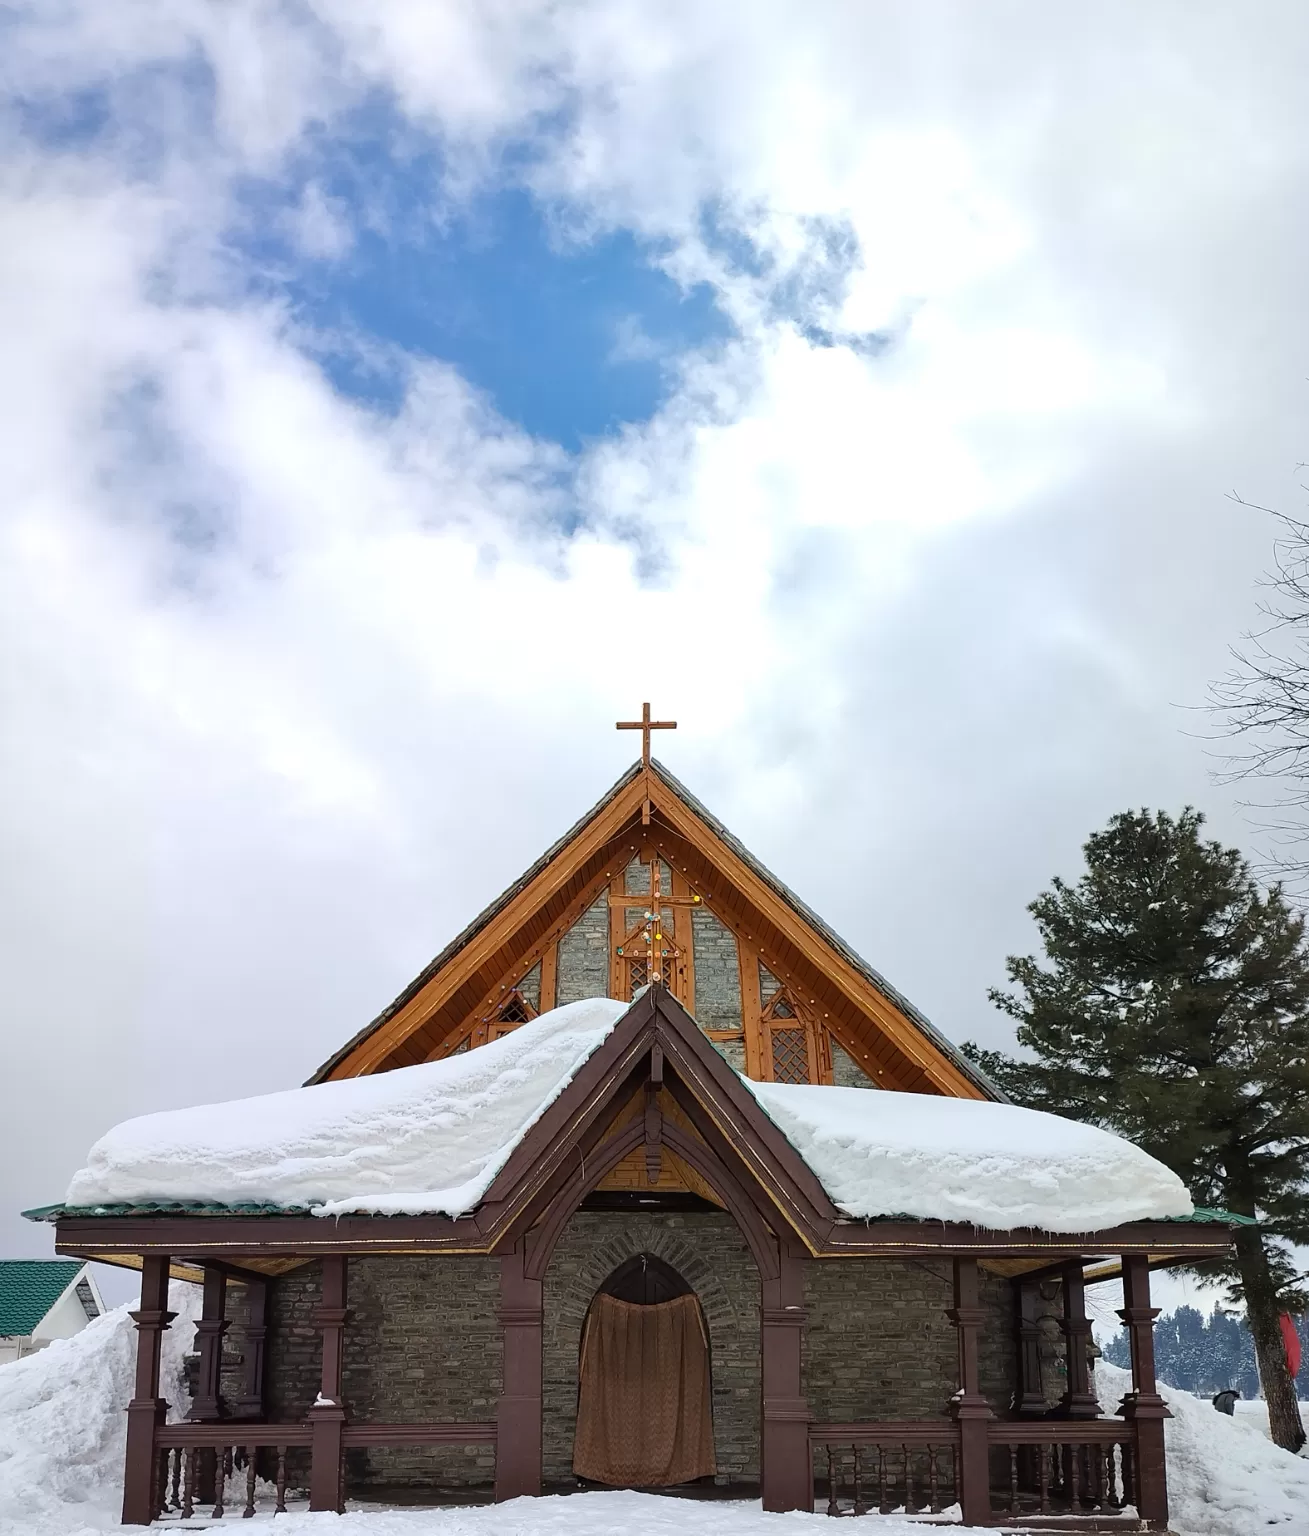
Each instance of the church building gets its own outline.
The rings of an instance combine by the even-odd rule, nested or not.
[[[128,1416],[123,1521],[139,1524],[253,1510],[262,1481],[320,1511],[371,1500],[501,1498],[613,1486],[762,1499],[767,1510],[958,1512],[973,1525],[1066,1521],[1096,1529],[1165,1528],[1164,1405],[1154,1383],[1150,1268],[1229,1250],[1235,1217],[1195,1209],[1176,1176],[1120,1137],[1014,1106],[917,1009],[777,879],[651,753],[647,704],[641,757],[591,810],[298,1089],[129,1121],[100,1139],[60,1204],[27,1214],[55,1225],[58,1254],[141,1268],[137,1381]],[[158,1377],[170,1275],[203,1283],[189,1413],[171,1422]],[[1120,1276],[1134,1387],[1120,1404],[1098,1401],[1084,1285]]]

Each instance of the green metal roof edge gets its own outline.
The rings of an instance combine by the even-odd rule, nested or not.
[[[229,1215],[270,1217],[313,1213],[314,1207],[305,1205],[288,1206],[265,1202],[226,1202],[198,1201],[143,1201],[78,1207],[57,1204],[34,1208],[21,1213],[24,1218],[36,1222],[56,1222],[64,1218],[117,1217],[147,1214],[220,1216]]]
[[[1229,1211],[1222,1208],[1195,1207],[1190,1216],[1161,1218],[1170,1222],[1193,1222],[1245,1226],[1256,1226],[1260,1224],[1257,1218]]]

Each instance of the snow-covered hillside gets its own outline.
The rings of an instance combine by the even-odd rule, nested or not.
[[[126,1406],[132,1387],[136,1333],[123,1307],[32,1357],[0,1367],[0,1536],[106,1536],[118,1526]],[[326,1518],[335,1536],[557,1536],[606,1536],[614,1530],[639,1530],[646,1536],[779,1536],[803,1523],[817,1536],[831,1530],[824,1516],[765,1516],[755,1503],[697,1503],[615,1491],[463,1509],[355,1511],[341,1519],[294,1513],[277,1519],[277,1536],[323,1531]],[[1175,1417],[1166,1426],[1173,1529],[1180,1536],[1249,1536],[1257,1530],[1309,1531],[1309,1462],[1274,1448],[1254,1424],[1226,1418],[1192,1396],[1163,1388]],[[165,1335],[162,1387],[179,1413],[181,1356],[191,1345],[198,1298],[193,1287],[174,1286],[171,1304],[180,1317]],[[1097,1370],[1103,1402],[1111,1412],[1130,1383],[1125,1372],[1102,1364]],[[889,1519],[867,1522],[882,1536],[921,1536],[922,1525]]]

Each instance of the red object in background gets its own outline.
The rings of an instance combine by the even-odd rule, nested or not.
[[[1283,1313],[1279,1319],[1290,1375],[1293,1379],[1298,1375],[1301,1362],[1301,1344],[1294,1320],[1289,1314]]]

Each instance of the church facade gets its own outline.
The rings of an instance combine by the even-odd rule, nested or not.
[[[1231,1242],[1230,1225],[1208,1213],[1003,1228],[935,1214],[852,1215],[818,1149],[824,1103],[873,1127],[908,1095],[994,1105],[1002,1096],[940,1033],[775,878],[650,755],[646,753],[600,802],[297,1092],[449,1062],[449,1075],[474,1069],[474,1054],[521,1030],[542,1035],[598,998],[616,1000],[603,1040],[542,1106],[467,1210],[445,1214],[392,1208],[323,1217],[293,1203],[160,1195],[49,1207],[60,1253],[142,1266],[139,1372],[129,1419],[124,1521],[171,1519],[212,1498],[254,1498],[256,1469],[284,1494],[301,1484],[317,1510],[368,1497],[510,1497],[582,1486],[709,1486],[781,1509],[940,1511],[956,1503],[974,1525],[1055,1516],[1166,1525],[1163,1408],[1153,1377],[1149,1269],[1165,1259],[1220,1254]],[[170,1273],[204,1282],[192,1406],[185,1422],[167,1423],[157,1376]],[[1116,1413],[1096,1401],[1084,1283],[1120,1272],[1135,1385]],[[819,1115],[819,1133],[804,1141],[776,1105]]]

